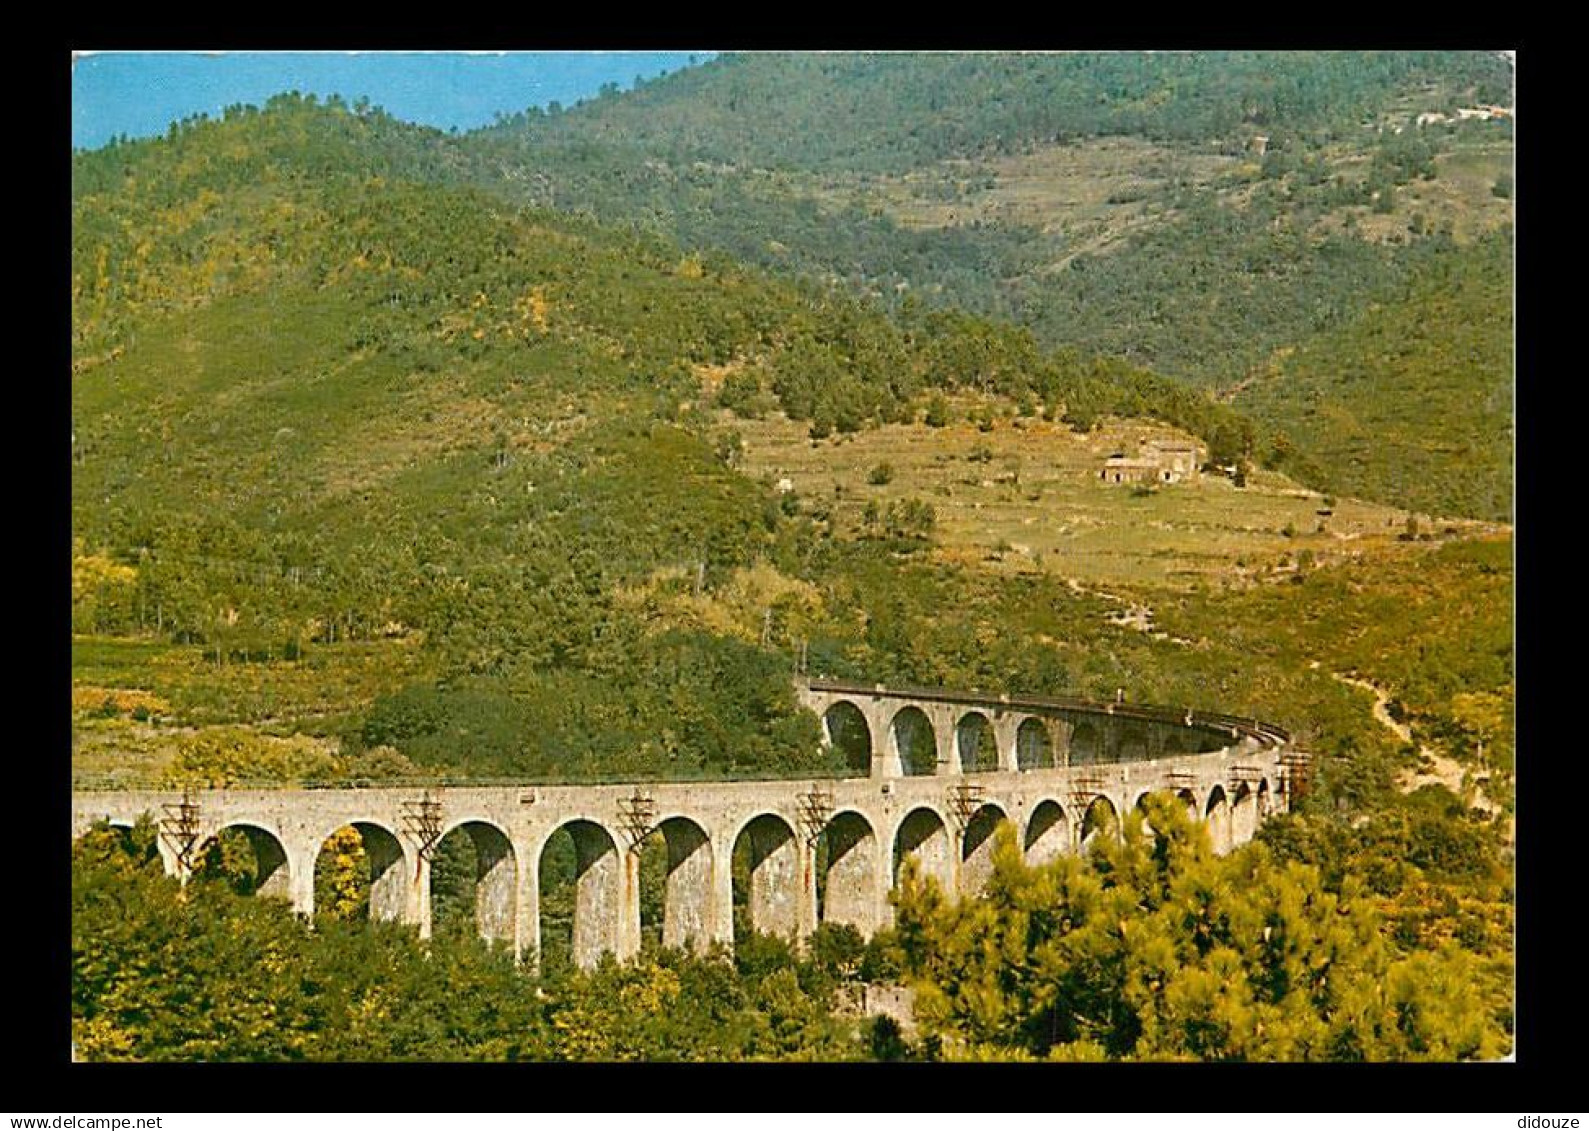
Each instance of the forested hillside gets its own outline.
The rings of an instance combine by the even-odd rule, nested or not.
[[[76,627],[95,634],[148,633],[225,666],[297,661],[316,645],[423,642],[420,687],[367,721],[322,719],[313,725],[474,772],[621,773],[798,769],[817,757],[809,718],[797,713],[786,677],[802,624],[795,596],[821,574],[823,528],[791,501],[737,473],[738,440],[702,402],[780,407],[819,435],[917,415],[934,387],[1038,398],[1081,428],[1102,412],[1156,413],[1198,431],[1242,436],[1233,413],[1147,372],[1042,351],[1026,334],[976,318],[926,313],[898,324],[853,299],[682,253],[666,243],[435,183],[427,137],[360,110],[285,98],[266,112],[189,125],[161,143],[119,147],[82,158],[75,204],[73,434]],[[628,595],[636,590],[718,593],[752,585],[792,608],[751,639],[686,623],[662,633]],[[424,737],[466,724],[484,737],[469,752]],[[213,721],[259,717],[234,701]]]
[[[565,114],[531,111],[498,124],[499,132],[522,131],[533,139],[601,142],[645,150],[675,163],[702,161],[767,168],[874,173],[903,172],[946,158],[1015,151],[1030,144],[1111,135],[1138,135],[1161,140],[1243,142],[1245,127],[1331,131],[1376,117],[1408,91],[1442,85],[1470,88],[1482,102],[1504,102],[1509,92],[1504,62],[1477,53],[1291,52],[829,53],[734,53],[651,82],[629,95],[608,94]]]
[[[1510,103],[1510,65],[1497,55],[1473,53],[1314,53],[1084,54],[1014,55],[729,55],[619,96],[616,91],[566,112],[528,112],[468,139],[478,178],[522,198],[630,223],[776,270],[843,282],[888,304],[955,305],[1023,323],[1044,343],[1120,357],[1199,385],[1230,387],[1377,303],[1393,302],[1418,280],[1450,272],[1467,242],[1510,221],[1510,121],[1456,120],[1459,107]],[[1355,475],[1338,444],[1319,448],[1319,485],[1349,482],[1383,500],[1493,518],[1511,486],[1504,460],[1481,460],[1483,483],[1462,486],[1437,437],[1420,442],[1433,461],[1396,464],[1399,444],[1386,449],[1392,475]],[[1282,402],[1268,415],[1287,436],[1305,430],[1307,418]],[[1506,370],[1474,371],[1481,400]],[[1404,487],[1426,472],[1454,490]],[[1397,378],[1429,384],[1414,359]]]
[[[1236,403],[1286,435],[1280,462],[1301,478],[1342,494],[1393,499],[1418,510],[1464,513],[1502,520],[1511,516],[1511,470],[1514,456],[1513,245],[1508,231],[1436,254],[1396,292],[1388,295],[1289,353],[1237,397]]]
[[[281,97],[270,115],[239,107],[227,114],[252,140],[237,144],[174,127],[165,142],[121,144],[77,160],[79,191],[117,186],[123,200],[157,203],[129,170],[144,152],[187,152],[185,175],[217,191],[251,182],[274,162],[307,178],[340,168],[440,185],[470,185],[508,201],[587,215],[697,252],[849,289],[910,320],[931,309],[958,308],[1025,325],[1040,346],[1114,358],[1204,388],[1231,389],[1266,371],[1283,355],[1318,339],[1317,353],[1372,306],[1397,303],[1422,280],[1460,272],[1467,245],[1511,221],[1511,121],[1457,117],[1462,106],[1510,104],[1510,64],[1495,53],[1236,53],[1140,54],[730,54],[620,94],[615,88],[572,109],[532,110],[470,135],[452,136],[396,122],[366,105],[340,106],[312,126]],[[1361,474],[1341,443],[1320,444],[1290,470],[1319,487],[1347,484],[1380,500],[1454,514],[1506,518],[1510,461],[1492,453],[1471,459],[1418,428],[1376,456],[1385,473]],[[1454,374],[1478,402],[1510,374],[1495,364],[1508,334],[1481,306],[1456,309],[1453,323],[1481,326],[1483,363]],[[1289,397],[1265,403],[1270,430],[1293,444],[1317,419]],[[1435,341],[1400,364],[1395,379],[1419,389],[1454,375],[1422,372],[1425,359],[1455,348]],[[201,197],[184,239],[208,223]],[[1332,382],[1312,382],[1326,405],[1336,400]],[[1492,428],[1474,442],[1505,443]]]

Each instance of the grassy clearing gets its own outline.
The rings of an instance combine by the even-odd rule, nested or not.
[[[409,680],[424,678],[431,662],[415,638],[314,646],[301,661],[218,665],[204,658],[202,648],[147,640],[78,636],[73,640],[73,686],[79,691],[90,688],[107,692],[73,711],[75,726],[110,715],[103,702],[107,695],[125,700],[126,711],[117,710],[114,717],[131,719],[141,697],[124,694],[143,691],[169,704],[169,712],[142,712],[161,726],[199,726],[223,722],[242,722],[284,732],[313,728],[317,719],[368,706],[380,693]]]
[[[175,764],[183,740],[194,732],[191,728],[163,726],[120,717],[78,717],[74,718],[72,738],[72,773],[74,786],[127,783],[129,787],[164,780]]]
[[[1208,186],[1241,166],[1240,159],[1183,147],[1173,147],[1130,137],[1108,137],[1073,144],[1037,146],[1030,153],[979,161],[949,160],[898,176],[870,180],[867,203],[882,207],[903,227],[919,229],[1000,221],[1032,226],[1051,234],[1074,231],[1102,232],[1131,226],[1143,213],[1147,199],[1162,197],[1178,179],[1197,186]]]
[[[73,639],[73,701],[72,774],[77,784],[144,786],[169,778],[185,746],[197,738],[235,732],[237,724],[266,743],[282,741],[274,736],[302,734],[322,737],[296,739],[332,758],[341,745],[332,732],[346,713],[366,709],[382,691],[428,676],[430,661],[414,639],[314,647],[302,661],[218,665],[204,659],[201,648],[140,639],[79,636]]]
[[[1341,230],[1349,220],[1361,238],[1375,242],[1405,241],[1414,225],[1429,230],[1448,230],[1457,243],[1466,244],[1515,221],[1515,208],[1512,199],[1497,198],[1491,190],[1502,176],[1513,174],[1515,161],[1515,147],[1507,140],[1463,140],[1451,151],[1435,157],[1438,174],[1434,180],[1414,180],[1397,188],[1391,212],[1378,214],[1368,206],[1344,207],[1325,214],[1315,225],[1320,235]],[[1351,152],[1332,161],[1334,170],[1350,184],[1367,178],[1370,159]]]
[[[963,404],[956,406],[959,422],[935,430],[922,424],[892,425],[855,435],[813,442],[804,424],[779,417],[733,423],[745,440],[744,470],[750,475],[789,480],[805,507],[830,506],[837,529],[856,535],[867,504],[918,497],[936,508],[935,554],[947,560],[980,563],[999,571],[1056,573],[1086,583],[1187,587],[1201,583],[1237,586],[1288,573],[1305,550],[1317,565],[1406,552],[1407,511],[1350,499],[1327,500],[1280,475],[1258,470],[1244,489],[1213,475],[1139,494],[1131,485],[1100,482],[1102,463],[1117,450],[1135,456],[1140,442],[1151,436],[1186,438],[1165,427],[1111,418],[1086,437],[1038,419],[1001,420],[989,433],[964,420]],[[1422,530],[1471,534],[1482,526],[1468,521],[1433,522],[1421,518]],[[886,484],[871,483],[873,469],[886,462],[894,473]]]

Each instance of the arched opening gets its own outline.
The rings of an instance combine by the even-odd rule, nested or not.
[[[839,701],[830,706],[823,716],[824,731],[830,745],[840,752],[847,770],[861,777],[870,774],[873,750],[870,728],[862,711],[851,702]]]
[[[1055,764],[1052,743],[1046,721],[1036,717],[1028,717],[1022,721],[1017,730],[1016,744],[1017,768],[1024,771],[1051,767]]]
[[[1176,792],[1176,797],[1183,804],[1188,816],[1195,822],[1201,818],[1197,797],[1190,789],[1182,788]]]
[[[892,879],[897,884],[900,871],[906,858],[914,858],[922,875],[935,877],[944,893],[952,893],[952,864],[950,839],[943,819],[933,810],[924,807],[913,810],[901,823],[895,837]]]
[[[1093,723],[1084,721],[1075,725],[1070,738],[1069,748],[1070,754],[1069,761],[1071,765],[1080,765],[1101,762],[1103,751],[1098,727]]]
[[[956,745],[962,773],[992,772],[998,770],[998,754],[993,726],[983,713],[973,711],[966,714],[956,726]]]
[[[1080,829],[1080,850],[1084,854],[1094,847],[1099,837],[1112,838],[1118,835],[1119,815],[1109,798],[1100,795],[1091,802],[1085,812]]]
[[[1120,738],[1118,760],[1124,762],[1141,761],[1149,758],[1149,744],[1147,732],[1139,727],[1133,726],[1125,729]]]
[[[1257,793],[1257,817],[1260,822],[1270,815],[1273,811],[1273,797],[1267,777],[1260,781]]]
[[[490,822],[471,820],[455,825],[440,838],[431,857],[432,922],[436,931],[465,926],[486,940],[513,942],[517,918],[518,863],[506,832]]]
[[[795,937],[799,927],[801,884],[798,848],[793,829],[784,819],[772,814],[761,814],[747,823],[735,839],[732,861],[735,939],[743,938],[750,930],[789,938]]]
[[[903,772],[906,776],[921,776],[935,774],[937,766],[936,738],[931,723],[921,709],[907,705],[894,715],[890,728],[891,738]]]
[[[400,921],[406,918],[413,878],[401,841],[393,831],[373,822],[357,821],[336,830],[321,844],[315,861],[314,882],[314,909],[316,914],[347,920],[367,917],[374,920]]]
[[[1255,834],[1257,823],[1257,797],[1251,787],[1244,781],[1237,785],[1231,809],[1231,847],[1247,842]]]
[[[876,928],[877,900],[877,842],[873,828],[863,816],[851,810],[835,814],[826,825],[818,845],[819,889],[819,918],[821,922],[848,923],[868,937]]]
[[[1211,844],[1214,852],[1221,853],[1228,851],[1231,845],[1231,831],[1230,808],[1225,791],[1221,786],[1215,785],[1211,791],[1204,812],[1209,831]]]
[[[616,840],[603,826],[589,820],[578,819],[565,823],[552,833],[542,847],[539,864],[541,962],[543,970],[571,964],[586,968],[595,966],[604,952],[617,952],[620,933],[622,862]]]
[[[1060,804],[1052,800],[1044,800],[1033,809],[1024,838],[1025,858],[1029,864],[1036,865],[1046,863],[1066,853],[1070,846],[1070,830],[1067,815]]]
[[[245,823],[224,827],[203,842],[192,856],[194,880],[215,880],[225,883],[238,893],[285,899],[290,899],[290,870],[284,846],[276,835],[261,827]]]
[[[713,855],[709,836],[699,824],[685,817],[670,817],[660,822],[642,842],[640,860],[640,901],[642,946],[705,950],[712,940],[712,901]]]
[[[994,838],[998,826],[1008,822],[1008,815],[997,805],[986,803],[979,807],[967,822],[962,838],[961,886],[965,893],[975,894],[980,892],[992,874]]]

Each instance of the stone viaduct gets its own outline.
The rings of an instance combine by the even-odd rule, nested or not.
[[[350,825],[362,840],[370,870],[370,914],[431,930],[431,852],[443,836],[462,829],[474,844],[476,921],[481,934],[533,957],[542,949],[541,873],[548,843],[563,831],[574,848],[573,955],[581,965],[593,965],[606,950],[626,958],[640,948],[639,848],[651,837],[662,838],[667,856],[662,942],[695,947],[734,942],[734,851],[748,849],[748,887],[738,892],[754,928],[800,939],[822,922],[851,923],[866,936],[891,921],[888,893],[907,856],[951,892],[974,893],[989,873],[993,831],[1008,820],[1032,863],[1084,850],[1097,835],[1114,835],[1119,817],[1155,790],[1173,794],[1209,826],[1216,852],[1250,839],[1263,817],[1288,807],[1305,761],[1285,732],[1254,720],[1187,711],[1066,699],[979,695],[801,679],[799,697],[822,719],[827,740],[844,751],[854,777],[734,782],[249,790],[77,792],[73,801],[73,838],[101,820],[128,826],[148,812],[161,821],[160,852],[167,871],[185,878],[205,844],[226,829],[240,830],[254,850],[259,894],[285,898],[306,917],[314,912],[316,859],[331,835]]]

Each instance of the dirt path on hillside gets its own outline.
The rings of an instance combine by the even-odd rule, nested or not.
[[[1213,399],[1218,403],[1228,404],[1233,402],[1239,395],[1259,380],[1262,375],[1255,370],[1229,387],[1216,390],[1213,395]]]
[[[1463,765],[1423,744],[1417,744],[1417,750],[1421,761],[1433,766],[1432,770],[1404,770],[1398,775],[1397,784],[1402,792],[1409,793],[1426,784],[1441,784],[1458,797],[1466,797],[1468,784]],[[1389,694],[1376,684],[1344,673],[1332,672],[1332,676],[1340,682],[1367,691],[1374,696],[1373,715],[1378,722],[1393,732],[1404,743],[1413,745],[1414,739],[1410,728],[1396,720],[1388,710]],[[1471,806],[1492,817],[1499,807],[1484,794],[1481,786],[1475,783],[1471,787]],[[1507,834],[1510,841],[1510,825]]]
[[[1107,615],[1105,619],[1113,625],[1131,628],[1145,633],[1154,639],[1168,641],[1185,647],[1198,648],[1197,642],[1157,630],[1154,623],[1154,614],[1151,606],[1131,601],[1125,597],[1100,589],[1092,589],[1083,586],[1072,578],[1066,578],[1065,582],[1070,589],[1079,595],[1088,595],[1098,597],[1122,606],[1121,611]]]
[[[1468,781],[1463,764],[1420,742],[1416,747],[1421,762],[1419,768],[1400,771],[1396,784],[1403,793],[1410,793],[1426,784],[1441,784],[1456,796],[1467,799],[1469,806],[1491,817],[1500,808],[1483,791],[1482,784]],[[1064,581],[1075,594],[1099,597],[1123,607],[1105,618],[1109,623],[1142,631],[1155,639],[1164,640],[1187,647],[1197,647],[1196,642],[1155,630],[1151,607],[1104,590],[1084,586],[1070,577]],[[1372,714],[1376,721],[1396,735],[1402,743],[1412,745],[1415,741],[1410,727],[1396,720],[1389,710],[1390,694],[1376,684],[1346,673],[1332,672],[1333,679],[1368,692],[1373,696]],[[1512,843],[1514,823],[1509,817],[1505,834],[1507,843]]]

